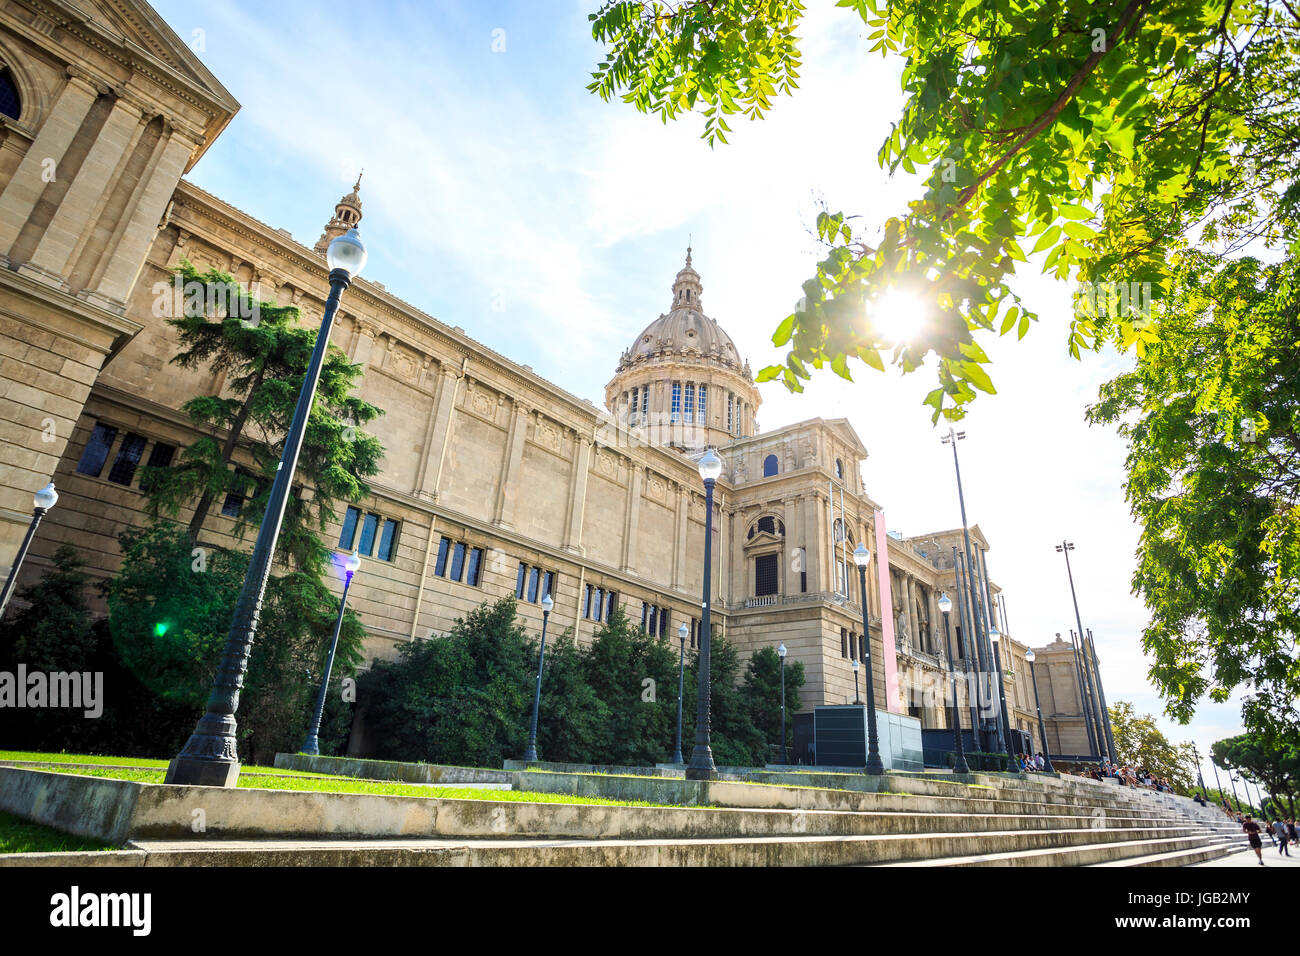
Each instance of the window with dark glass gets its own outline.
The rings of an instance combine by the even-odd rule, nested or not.
[[[379,516],[372,513],[367,513],[363,520],[358,550],[361,555],[371,556],[373,551],[379,522]]]
[[[484,555],[484,550],[480,548],[473,548],[469,551],[465,583],[471,586],[478,587],[481,583],[482,560]]]
[[[841,627],[841,654],[842,658],[848,658],[849,654],[848,649],[848,634],[847,629]]]
[[[236,468],[234,482],[223,503],[222,514],[228,517],[238,518],[248,496],[248,492],[253,486],[250,473],[241,468]]]
[[[866,641],[867,639],[865,635],[858,635],[859,645],[859,659],[865,661],[867,656],[866,651]]]
[[[352,549],[360,514],[359,510],[355,507],[347,507],[338,544],[339,549],[347,551]]]
[[[466,545],[462,542],[458,542],[454,545],[449,576],[451,580],[459,582],[462,577],[466,551]]]
[[[649,611],[649,618],[648,631],[652,636],[658,634],[658,618],[659,610],[657,606],[650,606]]]
[[[0,113],[15,119],[19,119],[22,111],[21,97],[8,67],[0,67]]]
[[[775,595],[778,591],[778,554],[769,554],[758,556],[755,560],[755,596]]]
[[[174,445],[155,441],[147,462],[147,467],[167,468],[171,466],[176,448]]]
[[[117,428],[101,424],[96,424],[84,449],[77,468],[78,473],[98,477],[102,471],[112,445],[117,435]]]
[[[393,519],[385,519],[381,533],[377,556],[380,560],[392,561],[396,552],[397,533],[399,522]]]
[[[774,454],[770,454],[764,459],[763,468],[763,477],[769,477],[778,474],[778,457]]]
[[[444,536],[440,538],[438,553],[435,566],[435,575],[439,577],[444,577],[446,572],[447,564],[450,553],[452,543],[449,538]]]
[[[535,604],[539,599],[538,591],[540,582],[540,570],[534,567],[530,569],[528,583],[528,593],[527,600]]]
[[[516,588],[516,598],[522,600],[524,596],[527,573],[527,565],[521,562],[518,569]]]
[[[584,619],[589,619],[591,606],[593,587],[586,584],[584,593],[583,610],[582,612]]]
[[[670,422],[675,423],[679,422],[681,417],[681,411],[682,387],[680,382],[673,382],[671,388],[671,403]]]
[[[595,603],[593,611],[593,617],[598,621],[604,620],[604,613],[603,615],[605,595],[606,593],[603,588],[597,588],[595,594]]]
[[[115,483],[126,485],[130,484],[134,476],[136,468],[142,456],[147,440],[144,436],[133,433],[127,433],[119,447],[118,453],[108,475],[108,480]]]
[[[835,474],[837,478],[842,480],[844,476],[843,469],[842,460],[837,458],[835,462]]]
[[[546,572],[544,578],[544,584],[542,592],[542,597],[549,595],[554,599],[555,572]]]
[[[666,637],[670,635],[670,611],[666,608],[661,608],[659,618],[659,637]]]
[[[607,621],[615,608],[618,596],[617,592],[611,591],[606,592],[604,615],[601,619]]]

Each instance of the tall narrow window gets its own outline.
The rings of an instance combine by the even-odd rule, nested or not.
[[[530,569],[528,583],[528,593],[527,600],[532,603],[536,603],[539,598],[538,592],[540,580],[540,570],[535,567]]]
[[[339,540],[338,547],[343,550],[352,550],[356,529],[360,516],[359,510],[354,507],[348,507],[346,511]]]
[[[228,517],[238,517],[246,500],[245,492],[248,486],[248,474],[243,468],[235,468],[236,478],[222,505],[221,513]],[[369,554],[368,550],[364,553]]]
[[[100,424],[96,424],[84,449],[77,468],[78,473],[98,477],[106,463],[109,452],[117,434],[117,427]]]
[[[778,457],[774,454],[770,454],[764,459],[763,468],[763,477],[769,477],[774,476],[778,473],[779,467]]]
[[[479,548],[472,548],[469,553],[466,575],[466,584],[476,587],[480,586],[481,582],[482,561],[484,553],[483,549]]]
[[[778,593],[778,564],[779,556],[775,554],[759,555],[755,560],[755,596],[761,596],[774,595]]]
[[[554,601],[555,572],[546,572],[544,579],[544,585],[542,593],[542,597],[550,595]]]
[[[670,614],[669,609],[665,608],[660,610],[659,627],[659,636],[664,637],[668,636],[670,632]]]
[[[681,420],[681,408],[682,390],[680,382],[673,382],[671,388],[671,406],[670,423],[676,423]]]
[[[642,604],[641,627],[643,631],[647,631],[650,607],[648,603],[643,601]]]
[[[651,636],[658,634],[659,607],[656,606],[651,606],[649,610],[649,622],[648,631]]]
[[[392,561],[395,554],[398,527],[399,522],[393,519],[385,519],[380,539],[377,556],[380,560]]]
[[[378,515],[371,513],[367,513],[363,522],[358,550],[361,555],[371,556],[373,549],[380,519]]]
[[[687,383],[685,387],[684,406],[683,410],[684,414],[684,421],[689,424],[694,423],[695,419],[695,386],[691,383]]]
[[[849,654],[848,635],[847,629],[841,627],[841,654],[842,658],[848,658]]]
[[[0,65],[0,113],[19,120],[22,110],[21,97],[9,69]]]
[[[108,480],[115,483],[126,485],[130,484],[134,476],[136,468],[142,456],[147,439],[141,435],[129,432],[124,438],[120,446],[113,465],[108,474]]]
[[[867,639],[865,635],[859,635],[859,659],[865,662],[867,658],[866,651],[866,641]]]
[[[650,406],[648,385],[641,387],[641,403],[642,409],[640,422],[644,424],[650,424]]]
[[[466,552],[466,545],[462,542],[457,542],[453,549],[449,577],[453,581],[461,581],[464,568],[464,564]]]
[[[734,395],[728,391],[727,400],[726,427],[729,434],[733,432],[734,428],[735,406]]]
[[[590,620],[591,614],[591,607],[593,592],[593,586],[588,584],[585,588],[583,610],[583,617]]]
[[[701,425],[707,425],[707,385],[701,384],[698,388],[697,415],[697,423]]]
[[[527,571],[527,565],[521,562],[518,568],[516,591],[516,599],[524,599]]]
[[[173,459],[176,448],[174,445],[160,442],[155,442],[147,462],[147,467],[165,468],[170,467]]]
[[[605,611],[603,619],[607,621],[615,608],[618,596],[617,592],[611,591],[606,592]]]
[[[600,621],[604,620],[603,608],[606,591],[602,588],[597,588],[595,592],[595,601],[593,615],[595,620]]]
[[[436,576],[441,577],[445,576],[452,543],[450,539],[444,536],[440,540],[438,554],[436,562],[435,571]]]
[[[630,411],[629,420],[629,425],[634,426],[637,424],[638,412],[638,407],[639,389],[634,387],[631,391]]]

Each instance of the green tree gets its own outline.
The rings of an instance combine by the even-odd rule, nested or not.
[[[84,671],[96,653],[93,619],[85,599],[87,577],[81,570],[84,564],[79,552],[68,544],[59,545],[52,558],[52,567],[37,581],[16,593],[21,609],[10,608],[3,625],[5,660],[26,663],[30,670],[53,671]]]
[[[746,667],[741,691],[752,723],[766,741],[775,742],[774,746],[781,747],[781,660],[775,648],[764,646],[753,653]],[[790,716],[801,708],[799,693],[806,680],[802,661],[791,661],[785,669],[786,741],[787,749],[793,745],[793,721]]]
[[[677,659],[665,638],[651,636],[629,620],[621,607],[615,608],[606,621],[595,633],[588,654],[587,678],[596,696],[603,702],[608,714],[599,748],[599,762],[613,765],[646,766],[669,759],[675,730]],[[647,679],[653,681],[653,700],[648,700]]]
[[[1146,768],[1153,776],[1169,780],[1179,794],[1192,795],[1197,782],[1193,744],[1189,742],[1176,745],[1170,742],[1159,729],[1150,715],[1137,715],[1131,702],[1118,701],[1108,709],[1119,763]]]
[[[1259,735],[1250,732],[1215,742],[1211,748],[1212,759],[1221,767],[1241,772],[1260,782],[1265,796],[1271,796],[1286,804],[1289,816],[1293,818],[1296,812],[1295,799],[1300,790],[1300,747],[1295,739],[1284,741],[1270,741]]]
[[[824,366],[849,379],[851,358],[883,371],[886,360],[910,373],[934,353],[939,384],[924,400],[939,414],[958,419],[977,391],[994,392],[979,337],[1026,333],[1036,319],[1011,287],[1017,264],[1041,253],[1044,271],[1086,283],[1148,283],[1152,300],[1168,297],[1171,275],[1193,238],[1229,252],[1248,240],[1291,241],[1279,216],[1300,198],[1294,173],[1300,138],[1300,18],[1291,4],[1269,0],[1068,0],[1050,5],[1005,0],[837,0],[861,17],[878,52],[900,56],[904,106],[878,151],[881,167],[922,176],[917,196],[882,222],[822,211],[816,226],[827,253],[803,287],[800,305],[778,325],[772,341],[788,350],[784,363],[761,370],[759,381],[778,379],[793,391]],[[608,48],[588,89],[607,100],[616,97],[666,120],[701,111],[707,141],[725,142],[726,116],[763,117],[779,94],[792,94],[798,77],[801,0],[606,0],[591,17],[593,37]],[[1068,346],[1074,356],[1107,343],[1140,352],[1156,340],[1142,309],[1098,309],[1095,298],[1081,302],[1068,324]],[[878,326],[878,315],[910,299],[921,316],[915,338],[894,341]],[[840,90],[847,123],[873,90]],[[834,148],[835,129],[807,148]]]
[[[1212,257],[1190,253],[1174,275],[1175,297],[1156,319],[1159,333],[1132,370],[1106,384],[1088,415],[1092,422],[1116,425],[1128,444],[1126,495],[1141,532],[1133,584],[1151,614],[1142,641],[1153,662],[1149,673],[1174,718],[1186,723],[1203,697],[1222,702],[1239,686],[1251,690],[1243,713],[1248,727],[1278,739],[1300,737],[1295,701],[1300,695],[1300,665],[1294,637],[1300,630],[1300,342],[1300,262],[1291,258],[1272,265],[1248,257],[1219,266]]]
[[[187,261],[177,271],[187,289],[204,290],[204,307],[188,307],[166,322],[179,333],[181,349],[172,361],[183,369],[206,369],[223,383],[217,394],[198,395],[181,406],[200,435],[170,468],[143,468],[141,482],[151,515],[177,516],[183,506],[195,506],[188,526],[191,540],[198,544],[213,503],[232,493],[244,496],[234,531],[240,536],[261,521],[318,332],[299,324],[299,308],[252,300],[230,276],[213,269],[201,274]],[[327,565],[328,550],[316,534],[337,518],[332,506],[338,500],[359,501],[370,491],[365,480],[378,473],[384,446],[359,428],[383,412],[352,394],[362,370],[331,344],[323,364],[295,473],[298,485],[288,504],[277,543],[278,557],[318,575]],[[235,469],[237,453],[247,453],[248,470]],[[209,310],[207,303],[230,303],[224,311]]]

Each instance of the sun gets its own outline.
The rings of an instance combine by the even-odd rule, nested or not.
[[[912,293],[894,288],[886,293],[875,303],[871,316],[870,324],[873,331],[889,344],[906,344],[920,332],[925,309],[922,299]]]

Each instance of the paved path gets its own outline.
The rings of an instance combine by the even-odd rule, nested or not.
[[[1293,868],[1300,869],[1300,848],[1293,845],[1288,848],[1292,856],[1279,855],[1277,848],[1265,841],[1263,848],[1263,859],[1266,868]],[[1248,849],[1196,865],[1208,867],[1234,867],[1245,866],[1258,867],[1259,863],[1253,850]]]

